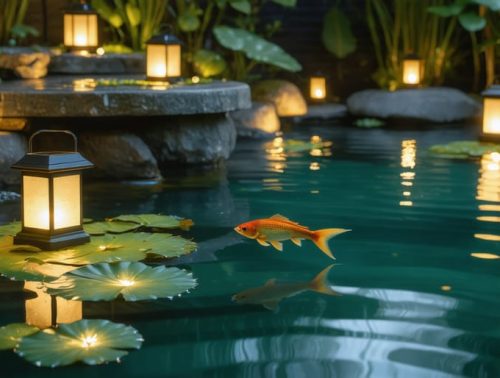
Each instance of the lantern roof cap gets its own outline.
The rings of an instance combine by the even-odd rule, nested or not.
[[[91,5],[86,2],[82,2],[75,4],[73,4],[70,6],[64,9],[64,13],[83,14],[97,14],[97,12],[93,9]]]
[[[161,33],[163,34],[159,34],[155,35],[149,39],[146,43],[147,44],[152,44],[171,45],[181,45],[183,44],[181,40],[176,36],[172,34],[166,33]]]
[[[491,97],[500,98],[500,85],[496,84],[489,87],[484,91],[480,94],[484,97]]]
[[[410,53],[403,56],[405,57],[402,57],[406,60],[422,60],[422,59],[418,54],[414,53]]]
[[[57,151],[52,151],[48,152],[34,152],[26,154],[24,157],[11,167],[14,169],[43,172],[47,173],[50,172],[59,172],[79,170],[88,169],[94,167],[94,165],[77,152]]]

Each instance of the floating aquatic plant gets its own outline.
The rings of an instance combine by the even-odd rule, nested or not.
[[[4,350],[11,349],[15,348],[16,346],[23,337],[31,335],[39,331],[38,327],[31,326],[24,323],[13,323],[5,326],[0,327],[0,350]]]
[[[116,217],[112,219],[113,221],[130,222],[135,223],[147,228],[164,229],[172,229],[179,228],[185,230],[189,230],[193,225],[193,221],[189,219],[185,219],[174,216],[169,216],[153,214],[143,214],[139,215],[123,215]]]
[[[134,231],[141,227],[139,224],[130,222],[119,222],[106,221],[102,222],[94,222],[83,225],[84,229],[89,235],[93,236],[104,235],[107,233],[119,234]]]
[[[0,226],[0,236],[13,236],[20,232],[22,227],[21,222],[13,222]]]
[[[500,144],[487,143],[483,143],[476,141],[457,141],[442,145],[435,145],[429,148],[429,150],[432,154],[439,155],[443,157],[462,159],[480,157],[485,154],[490,153],[500,153]]]
[[[381,127],[385,125],[385,122],[379,119],[375,118],[362,118],[355,121],[354,124],[356,127],[365,128],[374,128]]]
[[[147,300],[161,298],[171,298],[196,287],[196,281],[191,274],[184,270],[172,267],[168,268],[160,266],[154,268],[142,263],[132,262],[122,262],[114,264],[104,263],[86,266],[72,271],[62,276],[58,280],[45,284],[48,293],[68,299],[89,301],[112,300],[121,295],[127,301]]]
[[[106,362],[117,361],[122,357],[128,354],[127,349],[140,349],[143,339],[135,328],[106,320],[81,320],[70,324],[62,324],[56,329],[48,329],[30,336],[23,337],[16,349],[16,353],[28,361],[38,366],[51,367],[64,366],[80,361],[90,365],[102,364]]]

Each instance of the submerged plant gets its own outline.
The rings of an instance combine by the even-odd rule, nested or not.
[[[104,263],[86,266],[65,274],[55,281],[45,284],[48,293],[54,295],[73,300],[96,301],[104,300],[109,301],[121,296],[127,301],[148,300],[162,298],[172,298],[196,287],[196,281],[191,274],[184,270],[172,267],[168,268],[160,266],[154,268],[142,263],[134,262],[121,262],[113,264]]]
[[[80,361],[89,365],[96,365],[108,362],[116,361],[128,354],[127,349],[139,349],[142,345],[143,339],[136,329],[126,325],[98,319],[88,320],[84,319],[73,323],[59,325],[57,329],[48,329],[22,338],[15,351],[18,355],[37,366],[50,367],[66,366]]]

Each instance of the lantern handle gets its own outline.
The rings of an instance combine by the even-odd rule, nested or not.
[[[29,153],[33,153],[33,149],[32,143],[33,145],[33,139],[40,134],[47,133],[62,133],[71,136],[73,140],[74,144],[74,152],[77,152],[78,146],[78,141],[76,135],[72,132],[68,130],[54,130],[44,129],[36,132],[30,136],[29,141]]]

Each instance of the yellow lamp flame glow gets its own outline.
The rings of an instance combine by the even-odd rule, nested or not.
[[[98,342],[98,339],[96,334],[92,335],[86,335],[81,338],[81,346],[84,348],[91,348],[96,346]]]
[[[492,98],[485,97],[484,102],[483,130],[483,134],[496,134],[500,139],[500,97],[490,97]]]
[[[422,61],[419,59],[405,59],[403,62],[403,83],[409,85],[417,85],[421,83],[422,79]]]
[[[320,100],[325,99],[326,95],[326,78],[322,77],[312,77],[310,80],[310,95],[311,99],[318,100]]]
[[[135,281],[128,279],[121,279],[118,281],[121,286],[128,287],[133,286],[135,283]]]

